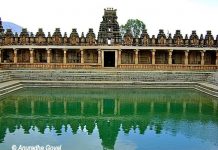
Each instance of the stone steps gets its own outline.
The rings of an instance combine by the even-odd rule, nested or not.
[[[202,92],[207,94],[218,98],[218,89],[216,88],[212,88],[209,86],[207,86],[202,84],[198,84],[193,88],[195,89]]]
[[[16,81],[9,81],[7,82],[1,83],[0,86],[0,97],[8,93],[10,93],[19,89],[23,88],[23,86],[20,82]]]
[[[9,72],[4,71],[0,71],[0,84],[2,82],[11,81],[12,79]]]

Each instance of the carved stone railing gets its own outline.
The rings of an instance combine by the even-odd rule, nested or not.
[[[147,70],[166,70],[175,71],[180,70],[184,71],[189,70],[210,71],[215,71],[217,70],[218,72],[218,66],[216,65],[191,65],[175,64],[171,65],[165,64],[154,64],[156,65],[148,64],[122,64],[117,66],[118,69],[130,69]]]
[[[96,69],[101,68],[101,65],[97,64],[83,63],[85,64],[75,63],[70,63],[66,64],[60,63],[32,63],[34,64],[28,63],[0,63],[0,69]]]

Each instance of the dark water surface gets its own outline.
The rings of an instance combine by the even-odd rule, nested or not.
[[[105,149],[132,150],[136,149],[141,150],[214,150],[218,150],[218,100],[196,91],[188,89],[84,89],[62,88],[33,88],[29,89],[22,89],[6,96],[0,100],[0,150],[11,150],[12,145],[35,146],[37,145],[42,146],[50,145],[55,146],[62,146],[61,150],[92,150]]]

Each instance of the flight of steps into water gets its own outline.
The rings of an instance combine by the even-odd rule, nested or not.
[[[7,93],[23,87],[65,87],[88,88],[190,88],[195,89],[214,96],[218,97],[218,89],[217,72],[204,72],[182,71],[132,71],[110,70],[105,69],[103,70],[12,70],[2,71],[2,78],[4,75],[5,79],[4,82],[0,83],[0,94]],[[6,85],[6,83],[11,85],[12,86]]]

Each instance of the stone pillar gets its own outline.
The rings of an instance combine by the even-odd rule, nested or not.
[[[204,58],[204,52],[206,51],[201,51],[201,65],[204,65],[204,61],[205,63]]]
[[[216,65],[218,65],[218,51],[216,51]]]
[[[136,49],[135,52],[135,64],[138,64],[138,51],[140,50]]]
[[[67,62],[67,49],[63,49],[64,53],[63,63],[66,64]]]
[[[34,62],[33,49],[29,49],[30,51],[30,63],[34,63]]]
[[[84,61],[84,50],[82,49],[80,49],[81,55],[81,62],[83,65]]]
[[[118,51],[118,65],[120,65],[121,64],[122,54],[121,55],[122,50],[120,48]]]
[[[14,49],[14,63],[17,63],[17,49]]]
[[[1,49],[0,50],[0,64],[2,62],[2,58]]]
[[[102,58],[101,55],[102,57],[101,53],[101,49],[98,49],[98,64],[101,64],[101,60]]]
[[[154,48],[152,51],[152,63],[154,66],[155,62],[155,54],[156,50]]]
[[[184,61],[185,65],[188,65],[188,55],[189,51],[187,51],[189,50],[185,51],[185,60]]]
[[[51,49],[47,49],[47,63],[51,63],[51,59],[50,52],[51,54]]]
[[[172,54],[173,50],[169,50],[168,63],[168,64],[172,64]]]

